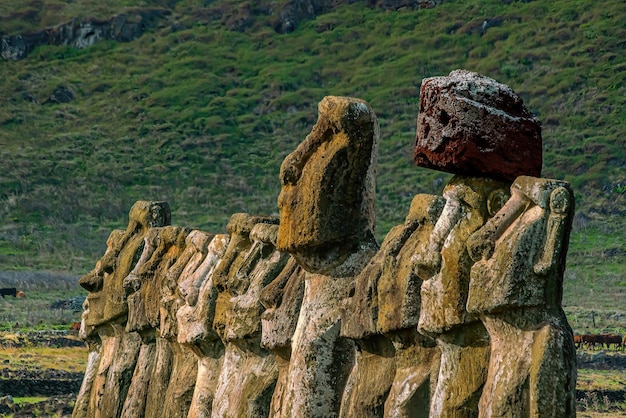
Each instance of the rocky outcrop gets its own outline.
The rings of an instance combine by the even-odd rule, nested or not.
[[[456,141],[454,147],[434,147],[426,166],[456,172],[441,195],[416,194],[404,223],[390,230],[380,248],[373,238],[376,159],[380,128],[370,105],[359,99],[328,96],[319,103],[319,119],[306,139],[284,161],[280,169],[281,191],[278,201],[280,218],[233,214],[224,235],[168,225],[170,209],[162,202],[138,202],[131,211],[128,229],[112,231],[104,256],[79,283],[90,291],[85,303],[80,335],[90,346],[90,357],[73,416],[269,417],[535,417],[575,417],[576,360],[572,333],[561,307],[563,276],[574,205],[572,190],[566,182],[523,175],[509,178],[540,164],[540,153],[506,173],[491,151],[475,156],[480,162],[461,161],[458,166],[445,163],[457,146],[476,147],[493,137],[500,146],[521,141],[519,128],[507,136],[506,128],[539,127],[520,102],[513,105],[521,113],[512,117],[511,90],[491,80],[469,72],[453,72],[449,78],[424,80],[423,91],[435,86],[454,86],[430,91],[418,118],[430,124],[438,109],[465,103],[467,112],[453,114],[455,139],[445,138],[448,128],[418,129],[417,144]],[[495,127],[496,119],[513,123]]]
[[[121,42],[129,42],[141,36],[148,29],[154,27],[172,13],[166,9],[137,9],[118,15],[106,20],[90,18],[84,19],[74,19],[69,22],[50,28],[43,29],[37,32],[13,35],[5,35],[1,37],[0,55],[6,60],[19,60],[25,58],[32,50],[41,45],[65,45],[77,48],[85,48],[101,40],[113,40]]]
[[[0,56],[6,60],[19,60],[24,58],[37,47],[41,45],[63,45],[78,48],[86,48],[101,40],[112,40],[120,42],[129,42],[141,36],[144,32],[158,26],[172,15],[172,10],[160,8],[156,9],[136,9],[114,16],[109,19],[82,18],[31,33],[15,34],[6,34],[1,37],[0,46]],[[230,30],[243,32],[259,23],[273,27],[276,32],[282,34],[291,33],[303,22],[332,11],[336,7],[346,4],[352,4],[355,0],[284,0],[277,2],[263,1],[250,3],[212,5],[207,1],[203,8],[196,9],[194,18],[198,21],[212,22],[217,21]],[[393,11],[433,8],[444,0],[366,0],[367,7]],[[498,25],[497,21],[493,19],[484,21],[483,29]],[[171,26],[173,31],[186,27],[181,22],[175,22]],[[31,95],[26,95],[24,99],[35,101]],[[49,102],[55,102],[54,98],[50,98]]]

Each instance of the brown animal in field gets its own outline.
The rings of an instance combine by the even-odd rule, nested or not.
[[[70,328],[70,331],[79,331],[80,329],[81,323],[79,322],[73,322],[73,323]]]
[[[18,298],[26,298],[26,296],[25,292],[21,291],[17,291],[16,296]]]
[[[576,348],[579,349],[583,344],[583,340],[582,335],[575,335],[573,336],[574,340],[574,343]]]
[[[602,347],[603,339],[601,335],[595,334],[585,334],[581,336],[582,338],[582,345],[588,348],[588,349],[595,350],[596,345],[600,345],[600,347]]]
[[[622,345],[623,339],[622,335],[618,334],[614,334],[612,333],[610,334],[605,334],[603,335],[604,339],[603,343],[607,349],[611,349],[610,348],[612,344],[615,350],[617,350],[621,349]]]

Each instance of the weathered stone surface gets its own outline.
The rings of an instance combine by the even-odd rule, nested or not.
[[[149,386],[149,380],[153,369],[156,352],[156,345],[154,340],[147,342],[142,342],[139,351],[137,361],[129,388],[122,408],[121,417],[131,418],[132,417],[143,416],[146,408],[146,404]]]
[[[499,196],[498,191],[508,188],[508,184],[485,178],[454,176],[444,190],[445,205],[425,245],[415,255],[417,273],[424,280],[421,287],[421,308],[418,326],[420,332],[435,337],[441,352],[441,361],[436,389],[432,395],[430,415],[440,417],[469,417],[478,414],[478,400],[485,381],[487,364],[489,356],[489,338],[485,329],[476,316],[468,313],[466,307],[472,261],[466,247],[469,236],[483,226],[489,217],[488,206],[489,197]]]
[[[304,295],[304,279],[306,273],[291,256],[286,265],[277,277],[263,289],[260,295],[261,302],[266,309],[261,316],[262,328],[261,345],[265,348],[272,351],[275,357],[278,369],[278,377],[270,408],[270,416],[282,416],[283,399],[286,395],[287,386],[289,381],[289,366],[292,348],[292,337],[295,332],[302,302]]]
[[[379,249],[374,239],[374,177],[379,125],[365,101],[327,96],[320,104],[318,122],[302,144],[286,158],[281,168],[280,225],[277,218],[234,214],[227,228],[229,235],[216,235],[180,227],[155,227],[170,219],[166,203],[138,202],[132,210],[128,230],[111,232],[104,256],[80,282],[90,292],[84,304],[80,334],[90,345],[88,369],[74,411],[74,417],[142,416],[149,417],[294,417],[483,417],[574,416],[575,359],[572,333],[561,307],[563,273],[573,210],[573,193],[566,182],[521,176],[511,185],[495,178],[458,175],[451,180],[441,196],[416,195],[404,223],[391,230]],[[432,90],[423,103],[462,103],[456,121],[435,135],[445,143],[448,128],[459,128],[460,138],[470,138],[479,111],[483,113],[489,135],[503,127],[493,127],[497,116],[516,123],[533,117],[501,87],[470,73],[452,73],[459,82],[448,89]],[[479,171],[505,180],[510,176],[489,169]],[[444,147],[432,151],[444,157],[451,152]],[[120,290],[123,271],[128,299]]]
[[[520,175],[540,176],[542,163],[542,143],[540,123],[524,105],[522,99],[507,86],[487,77],[463,70],[455,70],[445,77],[431,77],[422,81],[414,158],[415,165],[468,176],[483,176],[512,181]]]
[[[437,196],[417,195],[413,200],[409,214],[404,224],[393,228],[387,235],[378,252],[356,278],[354,296],[344,302],[341,335],[353,339],[358,347],[354,366],[344,393],[341,416],[375,416],[384,410],[387,415],[406,416],[428,412],[430,395],[436,381],[439,359],[438,351],[432,338],[416,336],[415,328],[419,320],[421,279],[416,275],[413,257],[420,245],[424,247],[443,208],[444,199]],[[407,362],[407,352],[412,354],[411,360]],[[410,379],[412,387],[403,387]]]
[[[486,225],[470,237],[468,247],[476,262],[472,268],[467,309],[479,314],[491,337],[491,354],[486,385],[480,400],[480,416],[559,417],[575,416],[575,351],[571,329],[561,308],[562,285],[567,245],[573,214],[573,195],[567,183],[560,181],[520,176],[512,185],[510,199]]]
[[[93,389],[102,355],[102,343],[99,336],[86,330],[85,324],[85,320],[88,314],[88,302],[86,298],[83,307],[84,309],[81,321],[81,329],[79,333],[80,338],[86,342],[88,347],[88,356],[87,363],[82,383],[76,398],[74,409],[72,415],[73,418],[88,418],[92,412],[89,407]]]
[[[232,416],[268,416],[271,400],[278,375],[278,367],[272,354],[261,347],[261,314],[264,309],[260,302],[260,291],[273,280],[285,266],[289,257],[275,249],[278,228],[277,219],[250,216],[246,214],[235,214],[231,219],[227,228],[230,235],[229,245],[220,263],[215,270],[213,278],[220,292],[217,299],[214,326],[226,347],[222,366],[215,394],[212,413],[213,417]]]
[[[94,414],[97,416],[114,418],[120,416],[127,393],[129,389],[141,345],[141,337],[136,333],[124,333],[122,327],[114,325],[114,335],[119,335],[119,337],[111,337],[115,342],[111,355],[112,361],[106,373],[106,381],[104,385],[104,389],[97,405],[97,412]],[[102,338],[108,338],[101,335]]]
[[[217,290],[213,285],[213,271],[224,255],[229,243],[229,236],[224,234],[215,235],[207,244],[206,240],[211,237],[208,233],[192,237],[192,246],[198,250],[190,259],[183,271],[179,280],[179,291],[185,302],[177,312],[178,328],[178,342],[190,348],[196,354],[198,368],[194,390],[188,416],[202,418],[210,417],[218,381],[222,366],[225,348],[217,333],[213,330],[212,326],[214,319]]]
[[[296,329],[292,341],[292,349],[285,391],[280,393],[282,404],[278,416],[337,416],[340,412],[342,394],[354,361],[354,343],[340,336],[340,307],[352,289],[354,275],[361,271],[378,249],[373,239],[374,217],[374,178],[379,132],[377,119],[369,106],[361,100],[342,97],[326,97],[320,103],[318,120],[312,131],[298,148],[285,159],[281,167],[282,188],[278,203],[281,219],[278,235],[278,247],[291,253],[303,269],[310,273],[305,276],[304,295]]]
[[[139,331],[159,328],[161,324],[161,300],[163,283],[169,270],[176,262],[178,258],[184,251],[186,238],[190,231],[186,228],[175,226],[165,226],[167,227],[151,228],[145,236],[143,251],[134,269],[123,281],[128,298],[129,315],[126,331]]]
[[[123,281],[134,267],[142,250],[143,239],[150,228],[169,225],[171,218],[169,206],[166,202],[158,202],[138,201],[132,207],[129,214],[129,223],[124,233],[116,232],[112,233],[107,244],[107,250],[96,269],[79,280],[79,284],[89,291],[90,315],[85,324],[91,326],[103,324],[115,319],[125,321],[125,317],[128,311]]]
[[[373,111],[364,101],[352,98],[327,96],[318,105],[319,117],[311,132],[295,151],[287,156],[281,166],[280,176],[282,187],[278,202],[281,218],[277,245],[279,250],[291,253],[306,270],[313,272],[337,276],[353,276],[358,270],[342,272],[334,270],[338,266],[350,267],[345,261],[350,255],[358,252],[358,245],[367,240],[374,242],[372,235],[375,223],[375,174],[379,135],[378,121]]]

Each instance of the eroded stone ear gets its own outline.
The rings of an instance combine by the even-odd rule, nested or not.
[[[564,187],[558,187],[551,193],[550,198],[550,208],[551,212],[559,214],[565,214],[569,209],[571,205],[571,196],[569,191]]]
[[[490,194],[487,200],[487,207],[489,215],[492,217],[504,206],[506,202],[510,199],[511,195],[509,191],[504,189],[499,189],[490,193]]]

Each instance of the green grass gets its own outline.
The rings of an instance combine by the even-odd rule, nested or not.
[[[247,31],[231,31],[211,17],[211,10],[246,7],[251,2],[204,2],[183,0],[173,3],[172,20],[186,26],[180,31],[165,23],[131,43],[100,42],[85,50],[54,46],[40,46],[23,61],[0,63],[0,159],[4,166],[0,178],[0,270],[61,270],[79,275],[88,271],[102,254],[110,229],[126,227],[128,210],[136,200],[167,200],[173,209],[172,223],[222,233],[231,213],[277,214],[278,174],[281,161],[308,134],[317,117],[316,104],[326,95],[350,95],[368,100],[379,117],[382,135],[377,182],[377,237],[380,241],[390,228],[402,222],[416,193],[439,193],[451,176],[411,165],[421,79],[461,68],[476,71],[511,86],[543,123],[544,153],[543,176],[568,180],[574,186],[578,214],[572,240],[565,285],[565,304],[599,310],[622,309],[626,290],[625,188],[623,134],[626,130],[626,47],[626,3],[558,0],[552,2],[448,1],[430,10],[385,11],[366,8],[363,3],[346,4],[302,24],[291,34],[275,34],[267,17],[258,15]],[[20,2],[0,0],[0,32],[14,34],[64,22],[75,16],[108,17],[129,7],[146,7],[143,1],[81,2],[40,1]],[[77,99],[67,104],[42,104],[59,85],[72,89]],[[481,33],[485,20],[501,22]],[[38,99],[36,104],[23,98],[25,92]]]

